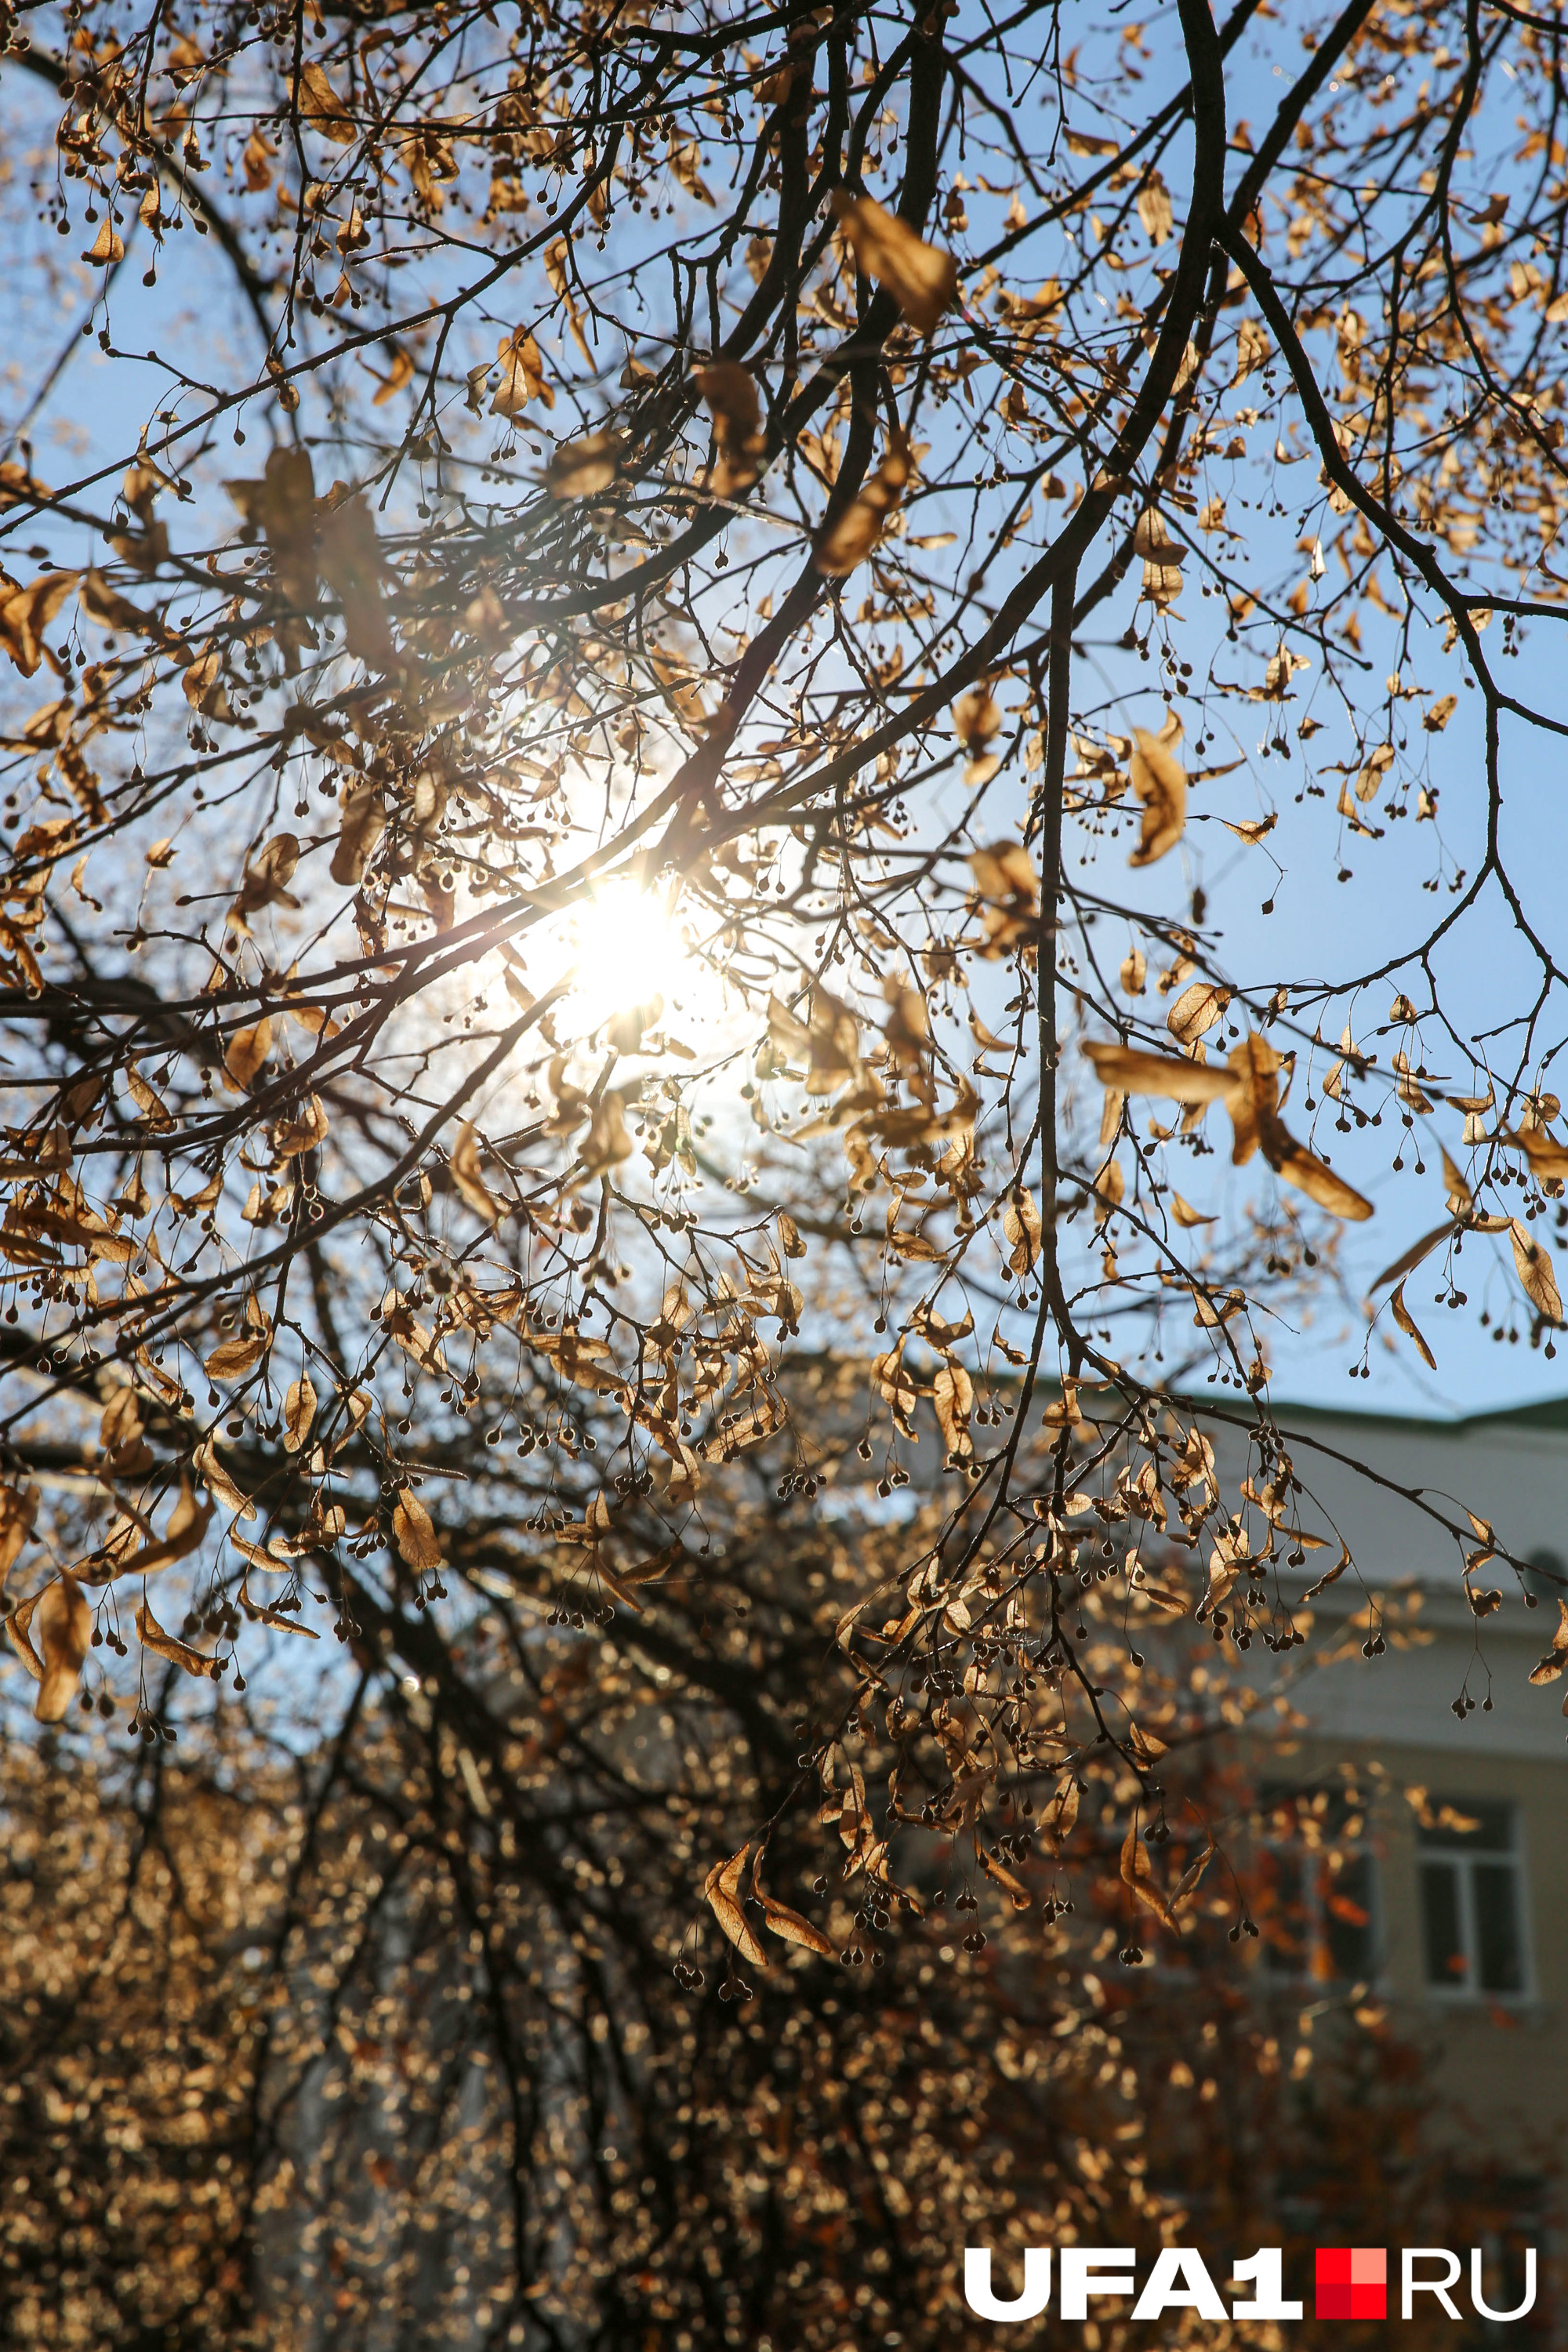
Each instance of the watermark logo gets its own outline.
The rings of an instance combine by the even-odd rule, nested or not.
[[[1315,2250],[1315,2311],[1317,2318],[1342,2320],[1385,2319],[1387,2315],[1387,2253],[1384,2248],[1321,2247]]]
[[[1157,2321],[1172,2310],[1191,2309],[1207,2320],[1300,2321],[1304,2302],[1285,2294],[1283,2249],[1268,2246],[1234,2263],[1217,2276],[1252,2290],[1226,2305],[1209,2265],[1196,2248],[1166,2246],[1159,2250],[1140,2286],[1136,2248],[1073,2245],[1024,2250],[1021,2291],[1008,2295],[994,2277],[991,2250],[968,2247],[964,2259],[965,2300],[976,2316],[1012,2325],[1039,2317],[1050,2305],[1055,2261],[1058,2317],[1068,2323],[1113,2315],[1103,2308],[1109,2302],[1131,2300],[1132,2322]],[[1320,2319],[1380,2321],[1389,2319],[1389,2253],[1386,2248],[1320,2247],[1315,2250],[1314,2315]],[[1458,2321],[1464,2315],[1452,2293],[1461,2280],[1461,2257],[1450,2249],[1426,2247],[1398,2250],[1398,2318],[1413,2318],[1417,2295],[1432,2296],[1447,2317]],[[1524,2251],[1521,2300],[1511,2309],[1497,2309],[1486,2300],[1483,2249],[1469,2250],[1468,2291],[1472,2311],[1486,2321],[1508,2323],[1524,2318],[1536,2305],[1536,2250]]]

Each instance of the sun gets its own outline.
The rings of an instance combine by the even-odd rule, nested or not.
[[[575,971],[570,992],[573,1013],[583,1029],[590,1032],[626,1009],[661,1000],[666,1014],[682,1011],[699,1013],[711,984],[705,964],[694,953],[689,936],[668,896],[657,889],[643,889],[629,882],[610,881],[593,894],[570,918],[565,938]]]

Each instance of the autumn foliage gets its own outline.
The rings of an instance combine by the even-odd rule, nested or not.
[[[809,1521],[858,1479],[876,1530],[778,1695],[789,1763],[666,1859],[727,1985],[843,1950],[824,1892],[774,1859],[807,1825],[872,1926],[920,1933],[934,1864],[1000,1907],[1055,1902],[1002,1825],[1027,1800],[1063,1858],[1091,1764],[1121,1794],[1085,1867],[1160,1935],[1182,1937],[1202,1834],[1175,1795],[1139,1629],[1191,1619],[1226,1653],[1296,1647],[1302,1599],[1350,1565],[1314,1510],[1309,1456],[1272,1402],[1283,1328],[1331,1281],[1413,1360],[1440,1354],[1410,1286],[1552,1355],[1568,1150],[1552,1077],[1563,982],[1531,837],[1541,747],[1555,743],[1567,289],[1558,10],[1383,0],[1302,11],[1184,0],[1133,22],[1052,6],[677,10],[634,0],[417,8],[74,0],[5,16],[4,98],[26,139],[3,192],[7,283],[70,317],[63,355],[23,322],[0,485],[3,730],[0,1539],[11,1693],[84,1769],[103,1730],[161,1756],[183,1724],[245,1725],[252,1680],[279,1676],[329,1749],[352,1689],[387,1696],[494,1608],[518,1660],[621,1642],[652,1673],[675,1606],[717,1623],[740,1475]],[[1507,1533],[1433,1496],[1410,1499],[1481,1618],[1514,1562]],[[1087,1596],[1121,1609],[1115,1655],[1097,1661]],[[826,1421],[797,1409],[830,1362]]]

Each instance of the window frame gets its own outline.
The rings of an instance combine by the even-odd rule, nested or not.
[[[1512,1800],[1491,1797],[1467,1800],[1447,1795],[1428,1801],[1433,1810],[1444,1805],[1461,1814],[1500,1805],[1506,1806],[1512,1840],[1509,1845],[1424,1845],[1418,1822],[1415,1834],[1416,1909],[1422,1984],[1426,1999],[1444,2007],[1527,2006],[1538,1998],[1521,1808]],[[1479,1981],[1480,1947],[1474,1879],[1476,1867],[1506,1868],[1511,1877],[1521,1980],[1516,1990],[1489,1989]],[[1464,1980],[1437,1982],[1429,1973],[1426,1880],[1427,1872],[1441,1866],[1453,1869],[1458,1895],[1458,1941],[1468,1968]]]

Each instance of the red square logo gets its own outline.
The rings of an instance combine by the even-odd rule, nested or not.
[[[1317,2248],[1316,2252],[1316,2316],[1323,2320],[1382,2320],[1386,2318],[1387,2250],[1380,2248]]]

